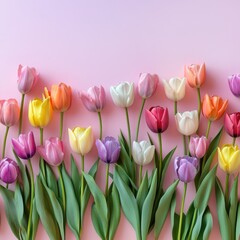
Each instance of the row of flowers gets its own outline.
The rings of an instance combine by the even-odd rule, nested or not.
[[[200,89],[206,78],[205,64],[185,66],[184,78],[174,78],[162,81],[167,98],[174,102],[174,111],[176,126],[183,139],[183,155],[174,157],[174,168],[178,179],[165,189],[163,187],[167,169],[177,147],[164,156],[162,149],[162,133],[166,131],[169,126],[169,114],[167,108],[158,105],[145,110],[145,103],[156,91],[159,80],[158,76],[147,73],[140,74],[137,89],[142,101],[136,128],[136,135],[134,141],[132,139],[128,108],[133,104],[135,92],[133,83],[124,82],[110,88],[110,93],[114,104],[125,110],[128,133],[127,139],[121,131],[118,139],[111,136],[103,137],[101,112],[106,104],[106,95],[104,87],[92,87],[86,92],[81,92],[79,96],[83,104],[89,111],[97,113],[99,121],[99,137],[95,142],[98,152],[98,158],[88,172],[85,171],[85,157],[92,149],[94,142],[92,127],[68,129],[69,143],[73,152],[79,154],[81,161],[80,171],[75,160],[71,155],[71,170],[67,172],[64,161],[64,152],[63,131],[64,113],[70,108],[72,100],[72,89],[64,83],[52,86],[51,90],[44,89],[43,99],[35,99],[29,102],[28,113],[29,122],[34,127],[39,128],[40,134],[40,145],[36,146],[33,132],[23,133],[22,124],[25,95],[31,91],[39,77],[35,69],[20,65],[18,71],[18,89],[22,95],[21,108],[15,99],[4,100],[0,101],[0,122],[6,126],[0,165],[0,178],[7,186],[0,186],[0,190],[5,204],[6,215],[10,226],[17,239],[35,239],[39,219],[51,239],[65,239],[65,229],[66,223],[77,239],[81,238],[84,215],[91,194],[94,199],[91,212],[94,228],[101,239],[113,239],[117,229],[120,218],[121,208],[136,233],[136,238],[144,240],[153,228],[155,238],[158,238],[169,211],[171,212],[172,232],[173,239],[195,239],[200,238],[207,239],[212,229],[212,218],[208,203],[214,184],[215,186],[220,229],[223,239],[239,239],[240,211],[238,196],[238,178],[234,174],[240,170],[240,151],[235,143],[236,138],[240,136],[240,113],[225,114],[224,123],[225,130],[233,139],[233,144],[218,147],[223,129],[211,140],[209,134],[212,122],[221,118],[225,112],[229,102],[217,96],[205,95],[202,100]],[[198,101],[198,110],[188,111],[182,113],[178,112],[178,101],[184,98],[186,82],[197,91]],[[53,137],[44,141],[43,136],[43,130],[52,119],[53,111],[59,112],[60,118],[59,137]],[[158,136],[159,146],[155,146],[150,135],[148,140],[139,141],[139,130],[143,111],[148,128]],[[13,151],[16,161],[6,156],[5,151],[9,128],[19,122],[19,137],[11,139]],[[95,180],[98,167],[99,159],[106,163],[106,184],[104,192],[100,189]],[[196,195],[187,212],[183,213],[187,187],[187,183],[195,181]],[[217,165],[213,166],[213,159],[217,150],[219,166],[226,172],[226,179],[224,191],[216,174]],[[240,75],[232,75],[229,79],[229,85],[232,92],[235,96],[240,96]],[[176,190],[179,180],[184,183],[184,189],[180,213],[176,213]],[[201,112],[208,121],[206,135],[198,136]],[[39,173],[34,177],[31,159],[38,151],[39,157]],[[149,164],[154,158],[154,167],[150,174],[147,170],[143,175],[143,166]],[[231,174],[235,178],[231,189],[228,182]],[[115,164],[114,172],[110,172],[109,164]],[[9,188],[9,184],[15,183],[14,191]],[[56,178],[54,171],[56,166],[58,173]]]

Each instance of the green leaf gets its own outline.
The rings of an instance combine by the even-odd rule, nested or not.
[[[163,195],[159,203],[157,210],[155,214],[155,218],[154,233],[155,238],[159,238],[158,237],[166,219],[171,203],[172,201],[172,209],[173,207],[175,212],[174,200],[172,200],[175,193],[176,188],[179,182],[179,180],[177,180],[172,184],[171,184]]]
[[[238,204],[237,218],[236,227],[235,239],[239,239],[240,235],[240,201]]]
[[[71,177],[75,193],[76,196],[80,196],[81,182],[81,178],[76,164],[73,156],[71,154]],[[80,199],[78,197],[78,203]]]
[[[14,195],[14,201],[16,208],[17,218],[18,222],[21,227],[27,227],[27,226],[24,216],[24,204],[22,195],[20,187],[18,183],[16,183]]]
[[[146,239],[147,237],[148,232],[151,220],[152,213],[154,201],[156,193],[157,185],[157,170],[155,170],[152,183],[143,205],[142,209],[141,222],[141,231],[142,239]]]
[[[56,197],[59,197],[58,187],[56,178],[51,168],[48,164],[45,164],[46,174],[46,182],[48,187],[54,192]]]
[[[138,207],[137,202],[132,192],[129,187],[124,181],[119,174],[117,165],[115,168],[114,179],[114,183],[116,186],[118,190],[120,198],[122,208],[125,215],[128,220],[135,230],[137,237],[137,239],[141,239],[140,228],[140,219]]]
[[[197,211],[197,216],[196,221],[193,228],[191,239],[198,239],[202,225],[202,221],[204,213],[204,209],[203,211]]]
[[[187,239],[188,233],[190,230],[191,225],[193,220],[194,212],[195,208],[194,210],[194,206],[193,201],[189,208],[185,216],[185,223],[183,227],[182,225],[183,230],[182,228],[182,239]]]
[[[75,237],[78,238],[80,234],[80,228],[79,230],[80,224],[80,211],[79,206],[72,182],[69,176],[66,171],[64,164],[62,166],[62,175],[65,189],[66,193],[66,217],[68,225],[73,233],[74,233]]]
[[[156,148],[155,149],[154,156],[155,168],[156,166],[156,169],[159,164],[157,163],[159,163],[159,159],[158,154]],[[154,145],[153,141],[149,133],[147,133],[149,140],[152,146],[153,145]]]
[[[224,195],[221,188],[221,184],[218,179],[219,178],[216,178],[215,189],[216,193],[216,197],[217,207],[218,218],[222,239],[227,240],[231,240],[232,238],[231,231],[231,227],[229,218],[225,207],[225,200]]]
[[[200,232],[200,236],[199,240],[202,240],[209,239],[209,236],[211,232],[213,225],[213,223],[212,216],[208,207],[207,208],[204,214],[203,219],[202,228]]]
[[[39,218],[36,207],[36,200],[34,197],[33,204],[32,219],[32,226],[31,239],[35,239],[37,230],[38,228]]]
[[[180,219],[179,215],[175,213],[176,205],[176,194],[174,191],[173,197],[171,203],[171,213],[170,211],[171,218],[172,234],[172,239],[177,239],[178,232],[179,220]]]
[[[146,172],[145,175],[143,179],[141,184],[137,193],[136,199],[138,204],[138,207],[141,214],[143,204],[148,193],[148,175]]]

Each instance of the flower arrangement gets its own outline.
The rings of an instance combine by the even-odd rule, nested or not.
[[[6,216],[10,227],[17,239],[25,240],[35,239],[40,220],[50,239],[66,239],[65,231],[67,224],[76,238],[81,240],[85,213],[91,194],[93,198],[91,210],[92,223],[100,239],[113,240],[120,220],[122,210],[126,218],[135,230],[137,240],[145,240],[152,230],[155,239],[158,239],[168,214],[170,214],[173,239],[208,239],[213,225],[212,214],[208,205],[209,199],[215,187],[217,211],[222,239],[240,239],[240,205],[238,197],[238,175],[240,168],[240,150],[235,143],[240,134],[240,113],[225,113],[228,105],[228,100],[224,100],[220,97],[206,95],[201,99],[201,87],[206,81],[206,64],[185,66],[183,78],[174,77],[162,82],[166,97],[174,102],[175,127],[182,137],[183,145],[175,146],[164,156],[162,135],[166,134],[170,125],[168,108],[161,106],[145,107],[145,103],[157,90],[159,79],[156,74],[140,73],[137,91],[142,100],[136,126],[136,136],[133,140],[129,114],[129,110],[135,99],[134,83],[123,82],[116,86],[111,86],[109,91],[114,105],[125,109],[127,137],[120,131],[119,136],[105,136],[101,114],[108,99],[103,86],[95,86],[77,94],[88,111],[97,113],[99,122],[99,137],[95,140],[92,126],[68,128],[68,141],[63,138],[64,116],[72,104],[72,88],[64,83],[52,86],[50,92],[47,88],[43,89],[43,99],[34,99],[29,101],[28,118],[31,125],[39,130],[39,139],[40,145],[36,145],[36,138],[32,131],[25,133],[22,119],[25,99],[25,95],[29,93],[40,78],[35,68],[20,65],[18,69],[18,89],[22,96],[20,108],[16,99],[0,100],[0,122],[6,126],[2,149],[2,159],[0,163],[0,192],[4,201]],[[185,96],[186,83],[197,90],[198,109],[179,113],[178,104]],[[224,129],[232,138],[232,144],[220,145],[223,128],[212,138],[209,137],[211,125],[225,114]],[[60,112],[59,135],[44,140],[44,129],[53,118],[54,112]],[[5,154],[9,127],[19,123],[18,135],[11,139],[13,157]],[[148,128],[158,138],[158,144],[154,143],[154,138],[148,132],[148,139],[139,141],[139,132],[143,113]],[[228,78],[229,88],[235,96],[240,96],[240,75],[233,75]],[[85,170],[85,157],[92,149],[96,144],[98,155],[89,171]],[[99,164],[106,164],[105,189],[100,188],[96,180]],[[188,209],[184,211],[188,184],[194,183],[196,193]],[[167,177],[166,173],[172,160],[176,178],[169,186],[165,187],[164,182]],[[79,155],[81,166],[73,156],[67,157],[64,150],[67,143],[75,154]],[[227,174],[224,188],[216,173],[218,166]],[[201,114],[209,122],[205,134],[200,133]],[[177,187],[183,183],[183,189],[181,205],[176,200]],[[39,169],[33,172],[32,159],[36,154],[39,158]],[[183,147],[181,156],[175,156],[175,150]],[[70,171],[66,170],[66,161],[71,162]],[[218,155],[218,165],[213,160],[215,155]],[[175,209],[178,204],[180,208],[180,213]],[[230,187],[231,178],[235,179]]]

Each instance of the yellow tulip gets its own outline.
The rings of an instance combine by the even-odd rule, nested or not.
[[[51,104],[50,97],[46,97],[48,98],[43,98],[43,100],[39,99],[35,99],[29,102],[29,106],[28,113],[29,120],[32,126],[42,128],[48,125],[52,117],[52,108]]]
[[[224,145],[222,149],[218,148],[218,160],[220,168],[224,170],[226,172],[230,174],[235,172],[239,170],[240,164],[240,151],[237,145],[233,146],[234,145]]]
[[[71,147],[73,151],[83,156],[88,153],[91,149],[93,145],[94,141],[93,134],[91,126],[87,127],[89,128],[83,128],[77,127],[72,130],[70,129],[68,129],[69,137],[69,142]]]

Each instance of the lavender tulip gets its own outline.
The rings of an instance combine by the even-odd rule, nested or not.
[[[4,158],[0,163],[0,178],[4,183],[9,184],[15,182],[18,176],[19,170],[18,166],[16,162],[9,158]]]
[[[187,183],[193,181],[198,171],[199,161],[196,157],[182,156],[184,157],[176,157],[174,163],[174,165],[175,171],[180,181]]]
[[[228,80],[229,86],[231,91],[236,97],[240,97],[240,74],[234,74],[230,76],[229,75]]]
[[[12,142],[13,148],[17,155],[22,159],[28,160],[29,159],[34,156],[36,152],[36,147],[33,133],[32,131],[27,134],[20,134],[18,138],[16,139],[12,138]]]
[[[199,159],[203,157],[205,154],[209,146],[210,141],[204,136],[198,137],[200,136],[191,136],[189,146],[190,153],[192,157],[195,157]]]
[[[111,137],[105,137],[102,141],[98,139],[97,141],[96,139],[96,145],[98,152],[99,158],[104,162],[109,164],[117,162],[117,161],[119,157],[121,148],[119,143],[115,138]]]

